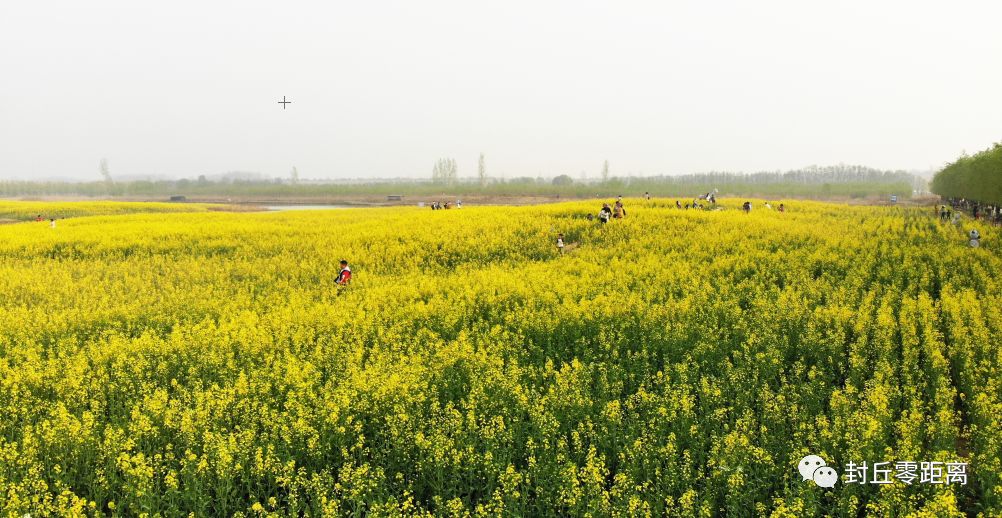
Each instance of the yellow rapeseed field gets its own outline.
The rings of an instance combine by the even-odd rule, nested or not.
[[[982,248],[968,248],[961,229],[938,221],[930,210],[790,202],[784,214],[761,206],[745,215],[734,200],[718,211],[677,210],[672,201],[626,200],[628,218],[602,225],[585,217],[599,208],[595,201],[528,207],[472,207],[447,211],[401,208],[239,214],[159,205],[0,203],[9,220],[62,213],[56,227],[32,221],[0,225],[0,515],[296,516],[425,515],[450,516],[953,516],[1002,514],[1002,262],[996,229],[981,227]],[[966,483],[837,484],[830,490],[802,480],[796,465],[807,454],[819,454],[841,473],[848,462],[909,461],[969,462]],[[348,288],[333,285],[341,258],[349,260],[355,277]],[[557,232],[571,245],[563,257],[556,252]]]

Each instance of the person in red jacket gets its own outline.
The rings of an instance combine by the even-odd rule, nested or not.
[[[346,286],[350,283],[352,274],[350,269],[346,260],[340,260],[340,266],[341,268],[337,277],[335,283],[340,286]]]

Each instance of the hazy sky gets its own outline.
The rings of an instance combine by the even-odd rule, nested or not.
[[[712,170],[750,171],[794,168],[810,164],[859,163],[882,168],[927,169],[1002,139],[1002,1],[655,1],[358,1],[354,2],[4,1],[0,11],[0,178],[63,177],[97,179],[99,159],[107,157],[113,175],[192,176],[238,170],[285,177],[294,165],[303,177],[428,176],[437,157],[455,157],[462,176],[475,174],[478,153],[485,152],[490,175],[598,175],[603,160],[609,159],[613,174],[671,174]],[[293,102],[285,111],[278,102],[283,95]]]

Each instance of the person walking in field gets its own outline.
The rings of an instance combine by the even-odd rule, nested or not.
[[[351,283],[352,273],[347,261],[343,259],[340,262],[340,270],[335,280],[335,284],[339,286],[347,286]]]
[[[676,200],[676,208],[678,209],[682,209],[682,206],[679,200]]]
[[[38,214],[36,218],[36,222],[42,222],[43,220],[42,215],[40,214]]]
[[[564,253],[564,249],[565,245],[564,242],[564,234],[560,233],[557,238],[556,244],[558,251],[559,255],[563,255]]]
[[[56,228],[56,222],[55,218],[51,218],[50,221],[50,228]]]
[[[645,192],[644,196],[647,202],[651,200],[651,196],[649,192]]]
[[[785,212],[785,207],[783,203],[780,203],[777,210],[782,213],[783,212]]]

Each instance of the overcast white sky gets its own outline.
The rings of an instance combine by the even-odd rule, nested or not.
[[[613,174],[671,174],[715,170],[746,171],[794,168],[811,164],[858,163],[882,168],[927,169],[1002,139],[1002,1],[652,1],[357,1],[353,2],[5,1],[0,5],[0,178],[67,177],[98,180],[98,162],[106,156],[113,175],[193,176],[239,170],[285,177],[294,165],[304,178],[428,176],[437,157],[455,157],[462,177],[475,174],[478,153],[484,152],[491,175],[597,175],[603,160],[609,159]],[[293,102],[285,111],[277,102],[283,95]]]

